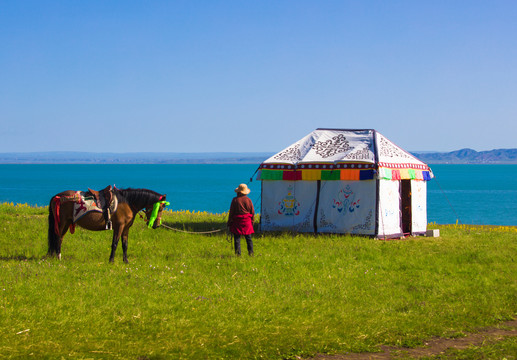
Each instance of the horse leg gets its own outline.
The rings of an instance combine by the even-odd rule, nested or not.
[[[118,242],[121,236],[122,232],[122,227],[116,226],[113,231],[113,238],[112,242],[110,258],[109,257],[109,262],[114,262],[115,253],[118,245]]]
[[[127,234],[123,234],[122,236],[122,240],[123,256],[123,261],[126,263],[128,263],[127,255],[128,243],[128,236]]]
[[[60,261],[61,259],[61,248],[63,237],[66,233],[69,227],[72,223],[72,220],[65,217],[67,216],[60,211],[60,217],[57,218],[61,220],[57,223],[55,214],[56,210],[55,205],[52,199],[49,207],[48,230],[48,250],[47,255],[52,256],[56,255]]]
[[[126,227],[122,234],[122,238],[123,256],[123,261],[126,263],[128,263],[127,255],[128,243],[128,237],[129,229],[131,224],[127,226]]]
[[[62,222],[59,227],[59,231],[58,238],[56,244],[56,249],[57,257],[60,261],[61,259],[61,248],[64,235],[66,234],[72,222],[71,220],[67,220],[63,222]]]
[[[55,253],[56,249],[56,245],[58,242],[59,234],[57,234],[56,229],[56,220],[54,212],[54,208],[53,199],[52,199],[49,206],[48,225],[48,249],[47,256],[53,256]]]
[[[123,232],[122,233],[122,237],[123,255],[123,259],[125,263],[128,263],[127,255],[128,243],[128,238],[129,230],[132,225],[134,221],[134,217],[124,228]]]
[[[62,225],[60,221],[60,214],[55,214],[59,210],[59,206],[56,210],[55,199],[56,198],[52,198],[49,205],[48,228],[48,249],[47,256],[52,256],[57,255],[60,251],[60,247],[62,240],[62,234],[61,229]]]

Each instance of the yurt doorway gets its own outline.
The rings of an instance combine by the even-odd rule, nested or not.
[[[412,222],[411,193],[411,180],[401,180],[401,186],[400,190],[401,198],[401,215],[402,225],[401,223],[402,232],[406,235],[410,235],[412,231],[412,225],[411,227]]]

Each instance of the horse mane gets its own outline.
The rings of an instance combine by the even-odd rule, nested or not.
[[[120,202],[129,204],[142,209],[161,200],[162,195],[152,190],[140,188],[135,189],[131,188],[121,189],[115,188],[115,192]]]

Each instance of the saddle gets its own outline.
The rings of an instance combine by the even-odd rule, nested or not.
[[[102,210],[106,224],[106,230],[112,230],[111,213],[110,206],[113,200],[113,188],[110,184],[107,187],[99,191],[93,190],[88,187],[88,190],[92,195],[94,197],[98,207]]]

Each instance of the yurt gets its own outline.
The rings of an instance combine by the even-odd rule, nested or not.
[[[426,182],[433,177],[431,170],[427,165],[373,129],[328,129],[320,128],[264,161],[259,167],[258,178],[261,182],[261,231],[278,231],[353,234],[384,238],[391,238],[425,234],[427,229],[427,191]]]

